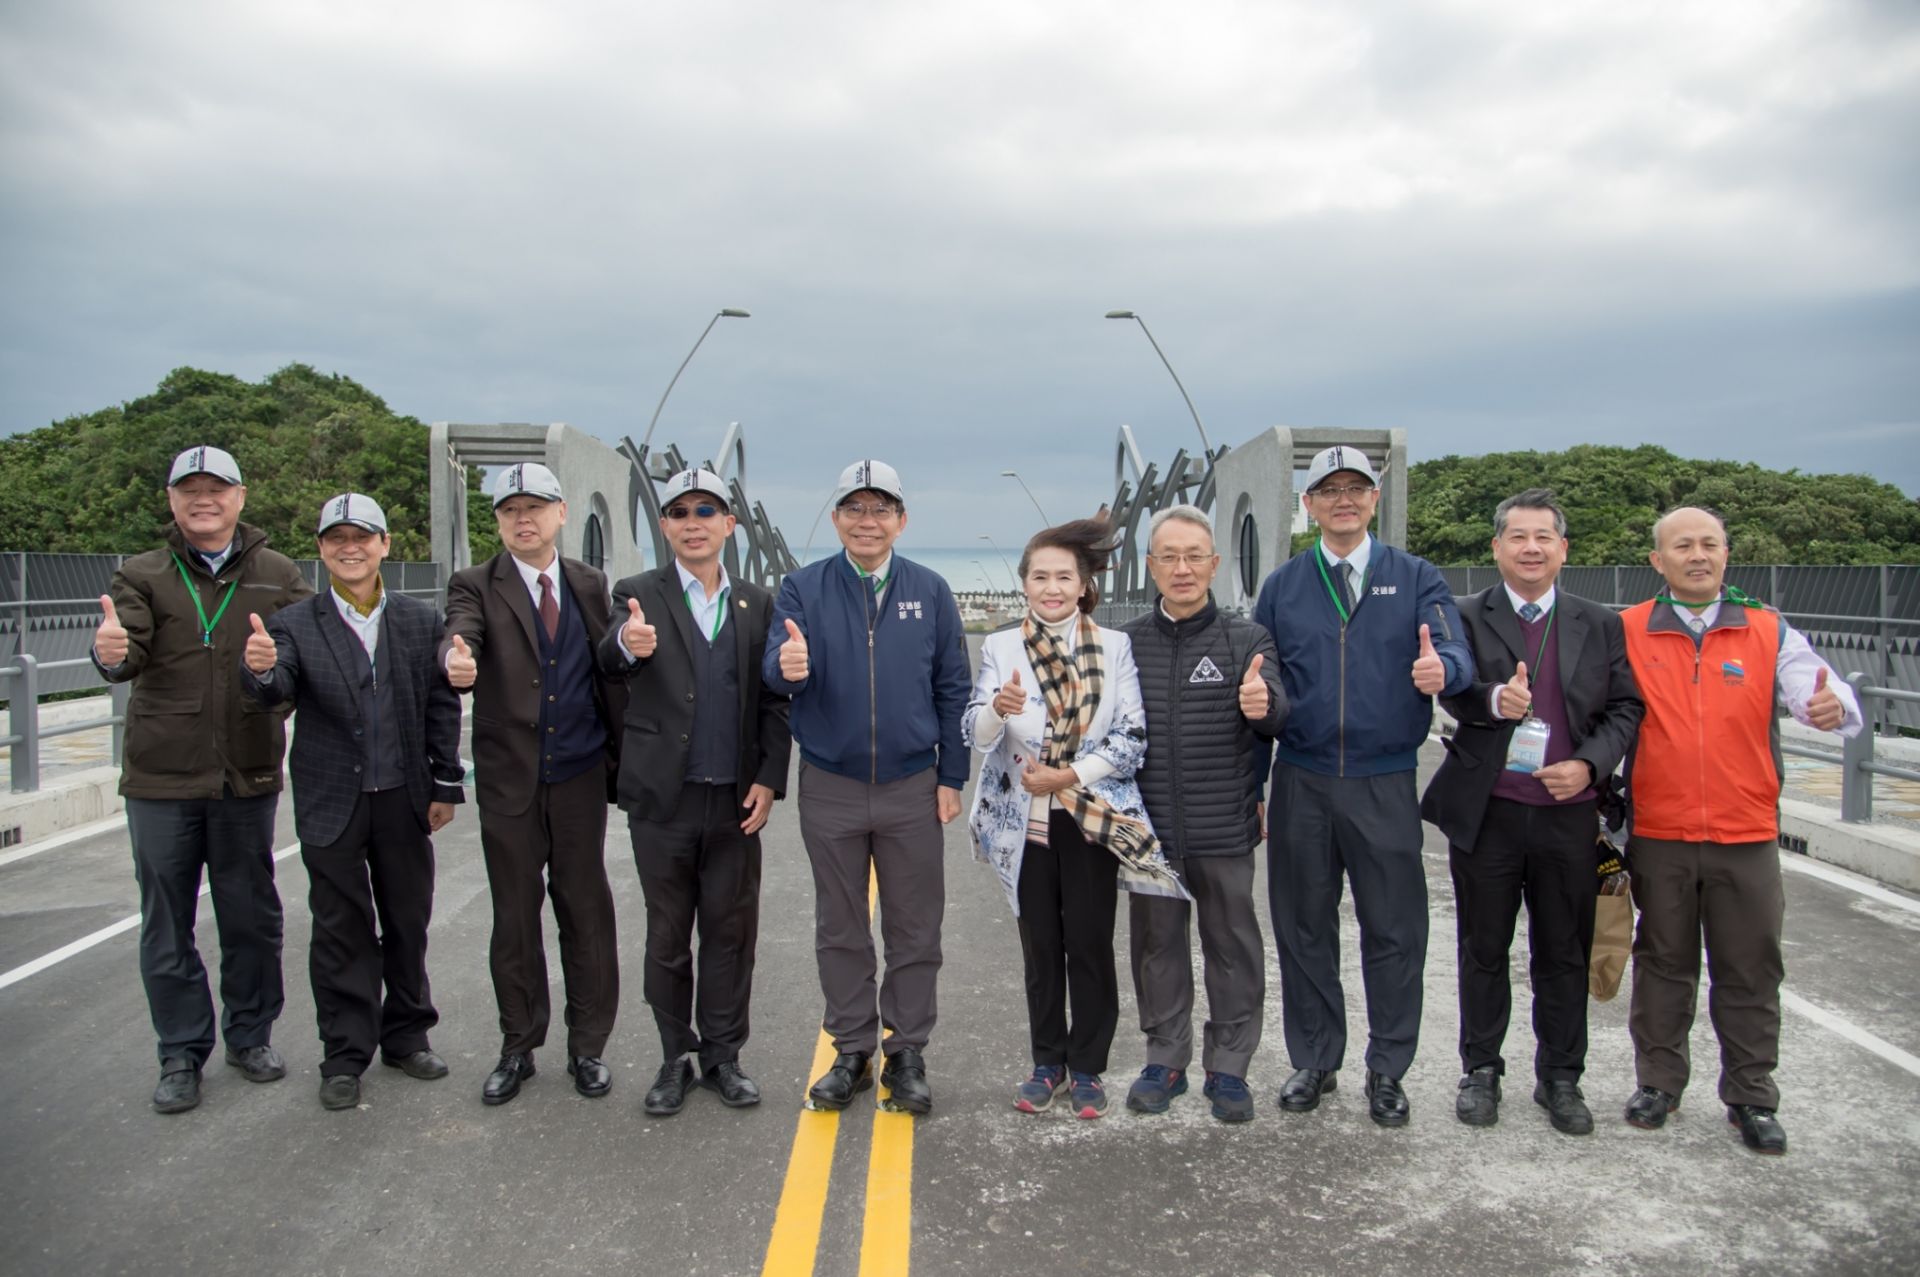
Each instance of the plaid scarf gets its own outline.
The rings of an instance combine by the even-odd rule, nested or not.
[[[1049,730],[1042,761],[1047,767],[1064,768],[1074,759],[1091,724],[1105,687],[1103,652],[1095,623],[1084,612],[1078,616],[1073,652],[1066,651],[1053,632],[1029,613],[1021,625],[1025,648],[1047,706]],[[1109,803],[1076,783],[1053,796],[1071,815],[1088,842],[1106,849],[1119,860],[1122,887],[1132,892],[1188,898],[1151,831],[1142,822],[1117,812]]]

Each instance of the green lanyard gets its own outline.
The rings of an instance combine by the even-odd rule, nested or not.
[[[210,621],[207,616],[198,590],[193,583],[184,564],[176,554],[171,554],[200,619],[203,647],[211,648],[213,630],[218,624],[231,600],[238,583],[238,577],[228,583],[226,593]]]
[[[868,572],[856,563],[852,565],[862,580],[870,583],[869,587],[876,598],[885,588],[890,578],[891,572],[883,576],[877,576]]]
[[[1343,592],[1334,587],[1327,571],[1324,553],[1319,546],[1315,546],[1312,552],[1323,583],[1344,625],[1350,623],[1350,613],[1346,602],[1341,596]],[[1365,589],[1365,576],[1361,580],[1361,589]]]
[[[1556,605],[1546,613],[1546,623],[1540,644],[1536,650],[1529,682],[1539,674],[1539,663],[1547,648],[1557,611],[1557,599]]]
[[[1679,600],[1665,594],[1655,595],[1655,602],[1665,602],[1677,607],[1684,607],[1698,612],[1715,603],[1732,603],[1748,609],[1765,609],[1763,603],[1735,587],[1727,586],[1723,594],[1714,599],[1703,602],[1688,602]]]
[[[722,588],[716,608],[714,623],[709,638],[710,644],[716,640],[724,623],[726,614],[726,605],[730,591],[730,585]],[[683,596],[689,608],[690,614],[694,614],[694,607],[691,595],[691,586],[683,587]]]

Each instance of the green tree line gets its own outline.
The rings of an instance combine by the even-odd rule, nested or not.
[[[244,520],[267,531],[275,547],[294,557],[314,557],[314,522],[323,501],[346,490],[373,496],[388,514],[395,560],[429,560],[429,428],[414,417],[395,414],[379,397],[345,376],[322,374],[303,364],[290,364],[257,383],[192,368],[175,369],[149,396],[0,439],[0,549],[38,552],[127,553],[157,545],[171,518],[163,489],[173,456],[200,443],[222,447],[236,456],[248,489]],[[469,525],[476,561],[498,550],[494,523],[475,468],[469,470]]]

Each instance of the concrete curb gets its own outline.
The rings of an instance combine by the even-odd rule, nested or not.
[[[1781,839],[1811,857],[1870,877],[1889,886],[1920,893],[1920,833],[1891,823],[1851,824],[1841,821],[1836,813],[1813,803],[1783,797],[1781,804]]]
[[[64,774],[34,793],[0,795],[0,830],[19,830],[14,846],[25,845],[75,827],[99,821],[125,810],[118,789],[120,768],[109,765]]]

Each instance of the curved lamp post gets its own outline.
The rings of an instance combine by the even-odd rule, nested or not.
[[[1180,390],[1202,440],[1204,456],[1211,459],[1214,454],[1197,410],[1176,373],[1142,318],[1131,310],[1113,310],[1106,313],[1105,318],[1109,319],[1132,320],[1138,323]]]
[[[1042,519],[1045,526],[1051,526],[1052,522],[1028,486],[1016,470],[1008,469],[1001,472],[1002,476],[1014,479],[1022,488],[1032,503]]]
[[[1018,577],[1004,553],[990,535],[982,533],[978,538],[988,541],[1002,561],[1003,565],[1007,571],[1015,594],[1021,593]]]
[[[641,455],[645,455],[662,409],[679,377],[716,323],[721,318],[751,318],[749,311],[736,308],[722,308],[710,320],[669,382],[655,410],[638,450]]]

